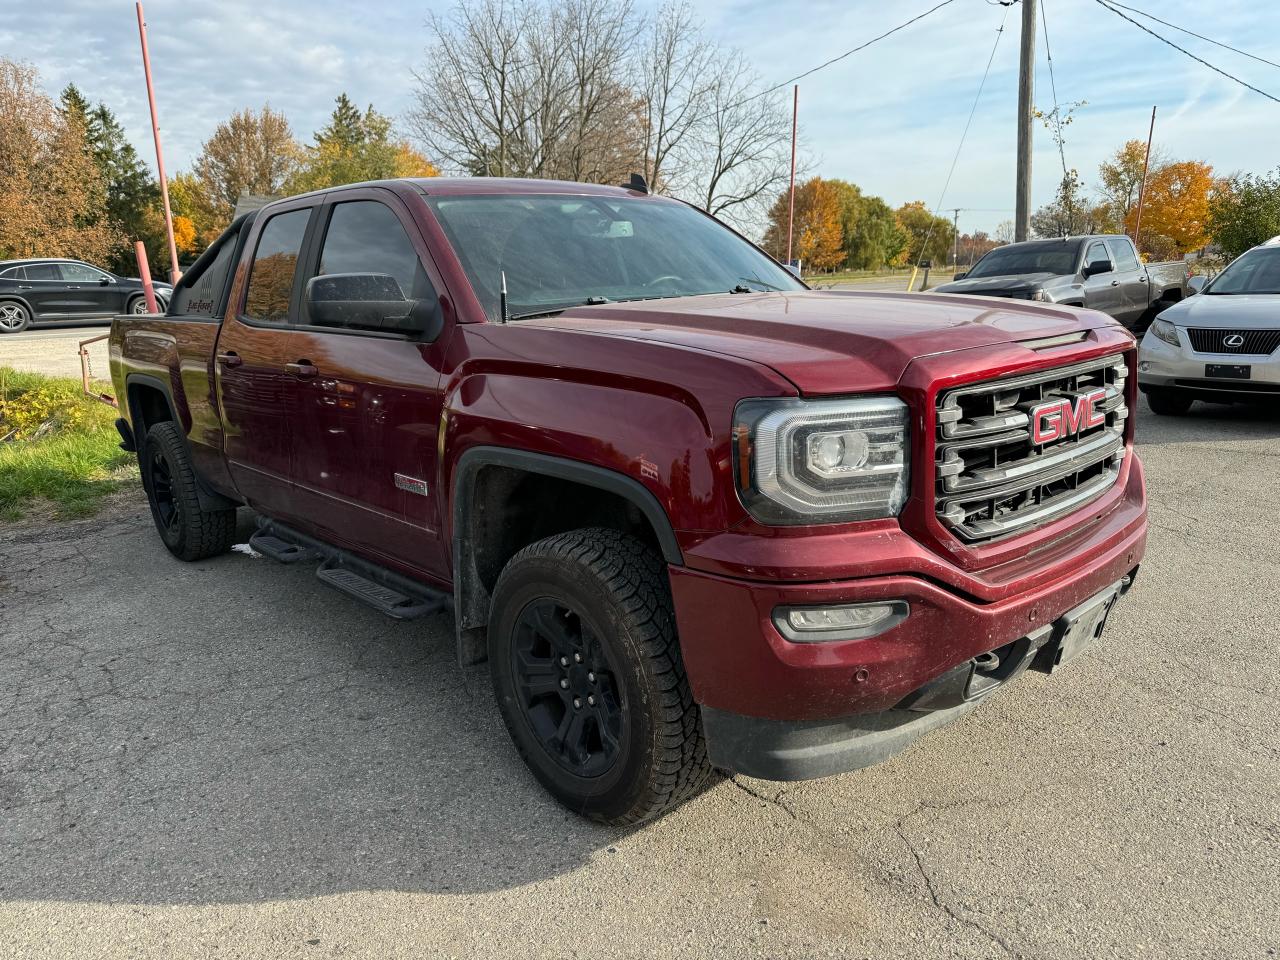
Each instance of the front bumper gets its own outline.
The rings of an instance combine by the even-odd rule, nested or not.
[[[1265,397],[1280,397],[1280,354],[1257,356],[1238,354],[1197,353],[1192,349],[1185,330],[1177,327],[1180,344],[1175,347],[1156,337],[1148,330],[1139,348],[1138,383],[1142,389],[1174,388],[1188,391],[1206,399],[1244,400]],[[1246,380],[1207,378],[1205,369],[1208,364],[1225,365],[1245,365],[1250,367],[1250,377]]]
[[[1020,584],[1005,584],[998,599],[984,600],[936,576],[928,578],[912,572],[806,583],[747,580],[680,566],[669,569],[685,665],[695,698],[702,707],[709,752],[715,764],[759,776],[788,779],[822,776],[875,763],[897,751],[923,732],[950,721],[986,697],[936,696],[924,703],[923,694],[949,676],[963,675],[973,658],[1027,639],[1019,672],[1052,637],[1051,626],[1065,614],[1134,574],[1146,547],[1146,516],[1141,463],[1133,456],[1122,501],[1084,531],[1043,549],[1041,563],[1026,557]],[[910,612],[905,621],[870,639],[809,644],[786,641],[772,622],[775,607],[861,603],[906,600]]]

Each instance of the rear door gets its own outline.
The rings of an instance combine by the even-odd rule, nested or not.
[[[36,317],[55,319],[74,315],[69,293],[56,263],[38,263],[25,265],[25,281],[21,287],[22,293],[31,305]]]
[[[1108,271],[1085,278],[1083,282],[1086,307],[1101,311],[1115,317],[1124,312],[1123,297],[1113,261],[1104,241],[1098,240],[1088,244],[1085,251],[1083,265],[1087,265],[1094,262],[1105,261],[1109,266]]]
[[[1116,317],[1127,325],[1132,325],[1139,321],[1148,308],[1150,297],[1147,271],[1139,261],[1132,241],[1127,238],[1109,238],[1106,243],[1114,263],[1121,296],[1120,312]]]
[[[260,216],[245,248],[253,251],[245,279],[237,281],[217,343],[214,360],[218,399],[223,423],[223,450],[234,485],[252,508],[287,521],[296,518],[291,472],[295,391],[299,382],[296,368],[289,365],[299,355],[298,334],[290,327],[301,293],[299,264],[310,238],[316,200],[312,198],[277,205],[264,217]]]
[[[437,439],[442,408],[441,373],[445,333],[428,342],[419,334],[403,334],[359,325],[329,326],[310,315],[304,300],[290,358],[315,369],[314,375],[298,386],[292,429],[297,504],[306,524],[319,538],[408,571],[447,578],[446,549],[440,538]],[[406,300],[436,298],[443,287],[424,240],[404,203],[391,190],[363,188],[334,193],[320,213],[312,275],[377,274],[393,276]]]

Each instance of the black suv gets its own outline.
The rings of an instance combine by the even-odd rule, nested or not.
[[[146,313],[146,306],[141,279],[120,277],[80,260],[38,259],[0,261],[0,334],[21,332],[34,322],[53,320],[107,319],[120,313]],[[153,285],[160,310],[165,310],[173,289],[170,284],[155,282]]]

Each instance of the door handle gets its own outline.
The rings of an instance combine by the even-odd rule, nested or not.
[[[1138,278],[1140,283],[1147,283],[1149,278],[1145,276],[1141,276]]]
[[[1119,280],[1112,280],[1110,285],[1113,286],[1118,286],[1119,284]]]
[[[318,374],[318,368],[306,360],[300,360],[298,361],[285,364],[285,370],[299,379],[304,380],[315,378]]]
[[[229,351],[217,354],[216,358],[218,362],[227,367],[231,368],[240,366],[243,362],[242,358],[234,351]]]

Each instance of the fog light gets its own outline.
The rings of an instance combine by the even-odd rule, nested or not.
[[[905,620],[909,612],[909,606],[905,601],[894,600],[869,603],[823,606],[777,607],[773,614],[774,625],[787,640],[799,643],[815,643],[869,638],[882,633]]]

